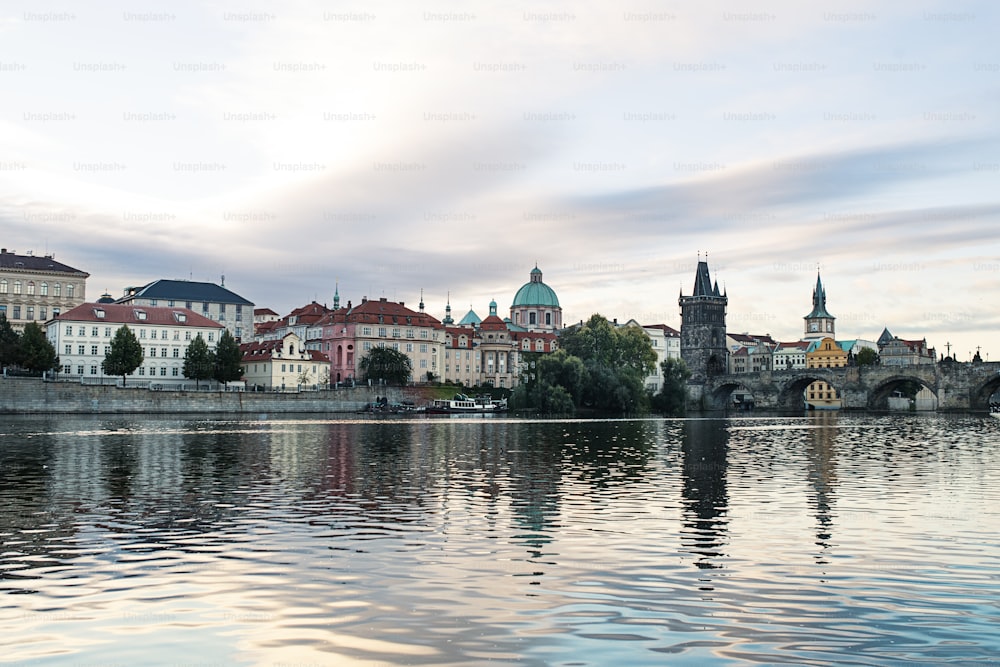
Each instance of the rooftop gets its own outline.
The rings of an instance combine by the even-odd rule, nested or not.
[[[32,254],[20,255],[3,248],[0,252],[0,270],[26,271],[37,272],[50,272],[72,274],[82,278],[89,277],[89,274],[80,270],[55,261],[54,256],[50,254],[41,256],[36,256]]]
[[[220,303],[253,306],[253,303],[222,286],[212,283],[181,280],[174,280],[160,279],[138,288],[127,287],[126,293],[119,301],[119,303],[132,299],[149,299],[204,302],[211,303]]]
[[[223,329],[224,325],[185,308],[141,306],[127,304],[83,303],[55,317],[52,321],[97,322],[136,325],[208,327],[215,329]]]

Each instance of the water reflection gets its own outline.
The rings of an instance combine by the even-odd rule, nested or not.
[[[683,474],[682,495],[684,506],[682,544],[685,551],[696,555],[695,565],[702,569],[715,569],[723,567],[721,560],[727,540],[728,510],[727,475],[729,431],[725,420],[696,420],[684,421],[681,450],[683,455],[682,470]]]
[[[1000,432],[993,421],[857,417],[822,413],[799,419],[589,421],[443,420],[387,421],[136,419],[17,420],[0,438],[0,630],[5,660],[77,664],[170,662],[181,644],[204,662],[245,664],[380,662],[390,664],[700,664],[704,663],[887,664],[984,660],[997,653],[995,594],[1000,461]]]
[[[807,478],[811,487],[810,501],[815,518],[816,545],[820,548],[814,557],[817,563],[821,565],[828,564],[831,550],[834,524],[834,516],[833,505],[838,482],[837,475],[835,439],[838,416],[837,411],[816,411],[810,417],[810,425],[814,427],[808,431],[807,455]]]

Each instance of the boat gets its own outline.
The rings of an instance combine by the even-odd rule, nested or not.
[[[471,398],[463,394],[457,394],[451,399],[434,399],[425,411],[429,414],[495,414],[507,411],[507,404],[506,399],[493,399],[488,396],[483,396]]]

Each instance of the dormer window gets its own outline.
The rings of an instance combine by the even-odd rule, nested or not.
[[[99,308],[95,308],[93,312],[94,312],[95,317],[99,319],[104,319],[106,315],[105,311],[104,310]]]
[[[147,316],[146,312],[141,310],[134,310],[134,314],[137,320],[142,320],[142,321],[146,320]]]
[[[177,312],[176,310],[173,314],[177,322],[182,323],[186,322],[186,314],[182,312]]]

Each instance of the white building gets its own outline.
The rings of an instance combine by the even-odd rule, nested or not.
[[[193,381],[184,378],[183,369],[184,357],[189,343],[200,334],[211,350],[215,348],[224,326],[187,309],[102,303],[84,303],[62,314],[46,323],[47,337],[59,355],[62,366],[62,376],[98,381],[107,376],[103,373],[102,363],[119,328],[127,324],[142,345],[144,361],[129,377],[161,384],[186,384]]]
[[[664,324],[641,325],[633,318],[624,324],[616,326],[636,326],[641,328],[649,338],[651,345],[657,355],[654,372],[645,378],[644,383],[646,389],[654,393],[660,391],[662,383],[661,370],[661,364],[666,358],[680,359],[680,332]]]
[[[240,348],[242,355],[243,375],[248,387],[257,387],[279,390],[326,385],[330,382],[330,362],[328,357],[319,351],[306,349],[301,338],[294,333],[289,332],[279,340],[258,341],[242,344]]]

